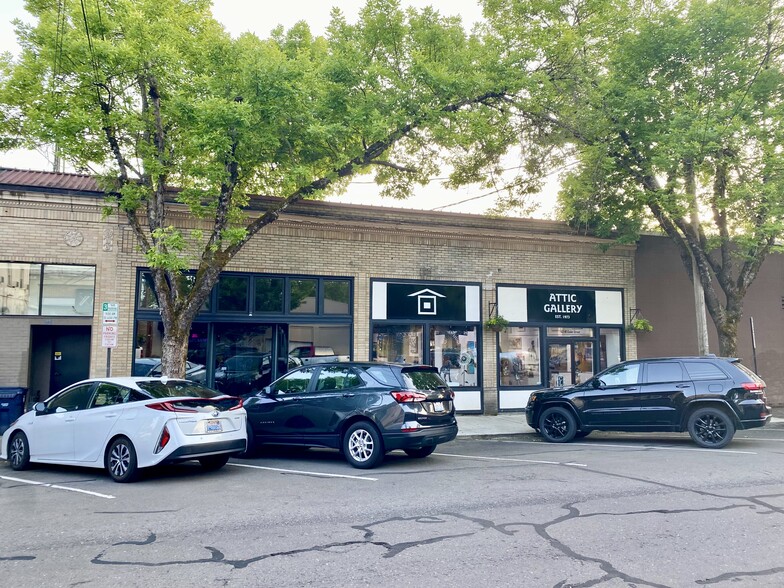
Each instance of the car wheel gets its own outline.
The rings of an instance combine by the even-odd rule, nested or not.
[[[343,453],[349,464],[356,468],[369,469],[378,465],[384,457],[384,453],[380,436],[376,428],[371,422],[361,421],[350,426],[343,437]]]
[[[20,471],[25,469],[29,466],[30,460],[29,444],[25,434],[20,431],[14,434],[9,443],[8,451],[11,468],[16,471]]]
[[[111,478],[116,482],[123,483],[132,482],[136,480],[138,476],[137,458],[135,449],[131,441],[124,437],[119,437],[112,442],[107,451],[105,461],[105,466]]]
[[[436,448],[435,444],[432,446],[413,449],[404,449],[405,453],[410,457],[415,458],[423,458],[429,456]]]
[[[693,441],[698,445],[705,448],[721,448],[727,445],[733,437],[735,432],[735,427],[731,419],[724,411],[714,408],[701,408],[694,411],[691,415],[688,421],[688,431]]]
[[[545,409],[542,413],[540,419],[540,433],[547,441],[557,443],[564,443],[572,440],[575,436],[577,432],[576,421],[572,414],[564,407],[557,406]]]
[[[202,457],[198,459],[198,460],[203,468],[208,471],[214,471],[219,469],[226,465],[229,459],[230,455],[228,454],[221,454],[215,455]]]

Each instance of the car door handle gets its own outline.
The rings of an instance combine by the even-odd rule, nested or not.
[[[344,393],[341,395],[345,398],[351,398],[355,396],[355,394],[353,393]]]
[[[680,385],[676,385],[676,388],[680,389],[689,388],[692,386],[689,384],[678,384]]]
[[[76,418],[74,417],[70,417],[65,419],[65,422],[75,422],[76,420]]]
[[[639,389],[636,386],[634,387],[627,387],[623,389],[626,391],[633,391]]]

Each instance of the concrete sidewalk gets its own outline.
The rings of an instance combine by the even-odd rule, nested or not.
[[[534,430],[526,424],[525,412],[516,412],[512,413],[503,413],[495,416],[485,415],[457,415],[458,426],[459,430],[458,437],[478,437],[526,434],[535,434]],[[784,428],[784,418],[774,416],[766,428]],[[773,414],[784,414],[784,410],[779,409]]]

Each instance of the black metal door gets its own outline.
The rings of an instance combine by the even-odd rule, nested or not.
[[[49,395],[53,394],[71,384],[89,377],[90,355],[90,340],[91,328],[87,326],[52,326],[51,331],[51,365]]]

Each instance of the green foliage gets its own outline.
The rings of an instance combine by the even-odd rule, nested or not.
[[[487,319],[484,323],[484,326],[488,329],[494,331],[501,331],[506,329],[510,325],[509,321],[502,316],[495,314]]]
[[[626,330],[630,332],[653,332],[653,326],[650,321],[644,318],[633,318],[627,326]]]
[[[459,183],[497,168],[504,141],[487,139],[484,146],[474,146],[492,128],[502,128],[511,116],[499,104],[515,91],[513,79],[505,79],[492,44],[466,34],[458,19],[444,17],[431,9],[403,11],[398,0],[369,0],[353,25],[336,9],[326,37],[314,37],[305,23],[275,30],[267,40],[248,33],[233,40],[212,17],[208,0],[103,0],[80,2],[26,1],[35,23],[16,25],[23,52],[16,61],[4,56],[0,62],[0,148],[56,143],[62,156],[77,168],[101,170],[101,184],[114,201],[108,204],[126,216],[155,274],[165,334],[182,338],[219,274],[241,247],[289,204],[303,198],[318,198],[329,189],[340,190],[353,174],[374,168],[386,194],[403,198],[445,164],[467,159],[467,167],[456,170],[452,181]],[[200,221],[203,233],[186,235],[171,214],[173,206]],[[257,213],[249,214],[250,193],[281,199]],[[198,268],[192,286],[184,290],[177,278],[185,268]]]

